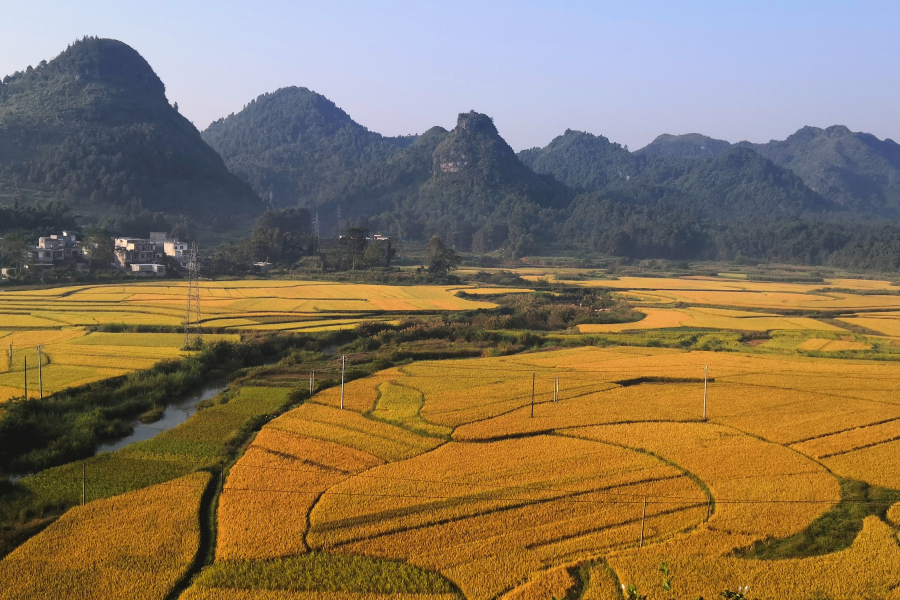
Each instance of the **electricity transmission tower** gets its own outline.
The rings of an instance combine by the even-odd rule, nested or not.
[[[341,233],[341,228],[342,214],[340,205],[338,203],[337,208],[337,218],[336,239],[339,240]]]
[[[202,346],[202,333],[200,323],[201,316],[199,282],[198,283],[199,266],[196,241],[191,246],[189,253],[188,272],[188,290],[184,323],[184,349]]]
[[[317,252],[319,251],[320,235],[320,225],[318,213],[316,212],[313,222],[314,234],[314,251]]]

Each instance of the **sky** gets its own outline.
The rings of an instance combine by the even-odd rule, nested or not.
[[[583,1],[341,1],[255,0],[251,2],[191,0],[3,0],[0,12],[0,77],[57,55],[71,42],[88,34],[122,40],[142,54],[166,85],[168,98],[201,130],[214,120],[238,111],[256,96],[290,85],[307,87],[331,99],[357,122],[384,135],[418,134],[437,124],[452,129],[458,113],[473,110],[488,114],[514,150],[545,145],[569,128],[605,136],[635,151],[661,134],[701,133],[733,142],[783,139],[804,125],[823,127],[837,124],[900,141],[900,70],[900,2],[807,0]]]

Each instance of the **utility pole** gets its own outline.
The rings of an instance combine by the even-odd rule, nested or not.
[[[9,348],[9,357],[8,370],[11,372],[13,369],[13,345],[14,344],[10,343]]]
[[[639,547],[642,548],[644,540],[645,524],[646,512],[647,502],[647,498],[644,496],[643,507],[641,526],[641,530]]]
[[[708,376],[709,368],[706,364],[705,372],[704,387],[703,410],[703,420],[706,421],[707,419],[707,400],[708,380]]]
[[[37,346],[39,369],[39,393],[40,399],[43,399],[42,373],[42,344]]]
[[[83,507],[85,505],[86,491],[86,462],[81,463],[83,467],[82,490],[82,501],[81,503]]]
[[[536,374],[534,372],[533,374],[532,387],[531,408],[531,418],[535,417],[534,416],[534,412],[535,390],[535,378]]]
[[[559,398],[559,376],[555,376],[554,397],[554,402],[558,402]]]
[[[27,354],[24,358],[24,384],[25,398],[27,401],[28,397],[28,391],[27,368]]]
[[[342,360],[341,383],[341,390],[340,407],[342,411],[344,408],[344,390],[345,368],[345,355],[342,355]]]

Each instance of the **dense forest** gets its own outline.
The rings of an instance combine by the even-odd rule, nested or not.
[[[17,199],[11,207],[0,207],[0,236],[14,233],[26,238],[35,238],[78,228],[78,217],[73,212],[70,206],[62,202],[51,202],[46,205],[20,206]]]

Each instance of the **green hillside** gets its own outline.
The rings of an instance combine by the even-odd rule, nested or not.
[[[277,206],[292,206],[300,203],[313,205],[339,201],[352,189],[354,182],[353,171],[387,161],[415,140],[415,136],[388,138],[370,131],[352,120],[349,115],[323,96],[305,88],[288,87],[260,96],[252,101],[240,112],[215,121],[202,134],[203,138],[221,155],[228,167],[245,181],[266,200]]]
[[[719,221],[750,215],[799,215],[805,212],[818,212],[831,209],[832,205],[806,186],[800,178],[748,148],[731,148],[713,158],[689,157],[648,153],[633,153],[603,137],[569,130],[545,147],[519,152],[520,158],[538,172],[552,176],[576,189],[592,192],[628,205],[648,205],[663,201],[682,210],[692,211],[711,219]]]
[[[160,212],[174,222],[182,214],[197,220],[208,219],[213,210],[224,226],[236,219],[250,219],[262,209],[258,197],[226,168],[220,157],[201,138],[199,132],[167,100],[163,84],[146,61],[133,48],[114,40],[87,37],[73,44],[53,60],[4,77],[0,90],[0,198],[17,196],[24,205],[35,199],[54,199],[68,202],[78,213],[123,221]]]
[[[619,144],[610,142],[607,138],[579,131],[567,130],[564,134],[555,138],[544,148],[534,148],[522,151],[518,155],[522,162],[538,173],[550,174],[563,183],[574,188],[593,190],[599,190],[617,181],[630,179],[641,171],[646,161],[641,157],[631,153]]]
[[[774,140],[764,144],[740,143],[753,149],[778,164],[788,168],[803,179],[808,186],[823,196],[854,212],[900,218],[900,145],[890,139],[880,140],[871,134],[854,132],[843,126],[833,126],[826,128],[804,127],[783,141]]]

